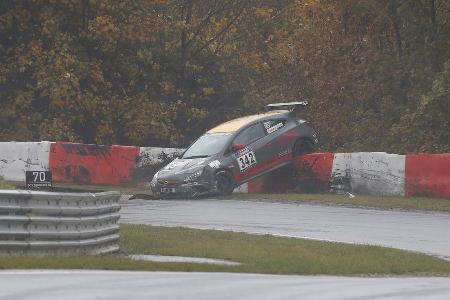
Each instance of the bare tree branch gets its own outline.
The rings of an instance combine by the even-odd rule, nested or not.
[[[231,19],[224,28],[223,28],[212,38],[205,42],[206,43],[192,53],[189,57],[189,59],[196,56],[198,54],[203,50],[208,47],[219,38],[228,31],[233,24],[240,18],[245,10],[246,6],[244,6],[239,12],[236,16]]]

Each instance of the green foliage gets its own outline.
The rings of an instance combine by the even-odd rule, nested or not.
[[[64,140],[90,143],[181,146],[186,144],[210,127],[227,119],[256,111],[265,103],[308,98],[312,104],[307,116],[319,131],[322,150],[426,152],[450,151],[449,126],[448,61],[450,57],[450,3],[445,0],[392,1],[352,0],[339,1],[325,0],[294,1],[252,0],[201,0],[47,1],[1,1],[0,9],[0,140]]]
[[[414,151],[427,152],[450,152],[450,147],[449,143],[450,139],[450,59],[445,65],[444,70],[436,74],[435,78],[432,84],[431,90],[420,98],[417,109],[404,115],[401,119],[399,123],[392,127],[391,132],[393,139],[392,143],[399,151],[408,152]]]
[[[4,179],[1,175],[0,178],[0,189],[14,189],[14,186],[4,181]]]

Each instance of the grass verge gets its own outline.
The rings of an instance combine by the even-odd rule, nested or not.
[[[173,271],[239,272],[277,274],[292,274],[313,275],[317,274],[336,275],[421,275],[450,276],[450,262],[426,255],[383,247],[326,242],[240,233],[196,229],[156,227],[141,225],[121,225],[120,239],[121,255],[88,256],[74,257],[0,257],[0,269],[9,269],[47,268],[56,269],[85,269]],[[123,254],[150,254],[201,257],[224,259],[244,263],[239,266],[221,266],[205,264],[183,263],[160,263],[127,259]]]
[[[14,189],[15,187],[14,185],[8,182],[7,183],[1,175],[0,177],[0,189]]]
[[[255,194],[235,193],[230,196],[220,197],[224,199],[234,199],[281,202],[302,203],[308,203],[326,205],[357,207],[363,207],[385,209],[416,210],[450,212],[450,199],[441,198],[409,197],[391,196],[389,197],[356,195],[353,199],[346,195],[332,194],[303,194],[295,193],[273,194]],[[91,185],[67,183],[56,183],[54,186],[54,191],[65,192],[98,192],[115,190],[127,194],[152,194],[149,189],[134,187],[106,186],[107,185]],[[3,182],[7,188],[24,188],[24,183],[20,182]],[[0,178],[0,189],[3,181]]]
[[[58,192],[92,192],[115,191],[119,191],[125,194],[149,194],[150,190],[148,189],[136,187],[108,186],[109,185],[92,185],[69,183],[53,183],[53,191]],[[21,189],[25,189],[25,182],[6,182],[13,188]]]
[[[301,203],[308,203],[326,205],[332,205],[358,207],[365,207],[383,209],[419,210],[426,211],[433,211],[450,212],[450,199],[439,198],[387,196],[383,197],[379,196],[368,196],[356,195],[353,199],[346,195],[332,194],[297,194],[293,193],[289,194],[245,194],[234,194],[228,198],[232,199],[259,200],[280,202]]]

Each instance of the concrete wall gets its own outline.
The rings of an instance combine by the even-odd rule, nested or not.
[[[0,174],[5,180],[14,181],[25,181],[25,171],[45,170],[49,170],[49,155],[51,142],[0,142]]]
[[[331,178],[331,182],[341,181],[350,183],[350,192],[358,194],[385,196],[400,195],[405,195],[405,156],[401,155],[378,152],[362,152],[358,153],[336,153],[334,156]]]

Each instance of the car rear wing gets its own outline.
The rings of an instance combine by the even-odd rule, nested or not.
[[[297,102],[293,102],[277,103],[269,104],[264,107],[265,110],[268,111],[276,109],[288,109],[292,111],[296,111],[297,109],[301,107],[305,107],[308,105],[308,101],[301,101]]]

